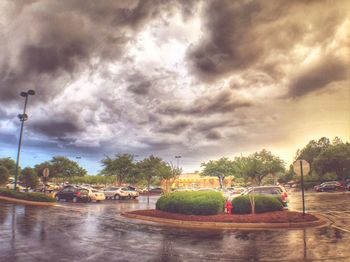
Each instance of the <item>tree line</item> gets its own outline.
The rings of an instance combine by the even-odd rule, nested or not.
[[[168,192],[173,180],[182,173],[182,169],[164,161],[160,157],[156,157],[152,155],[140,161],[136,161],[133,155],[129,154],[118,154],[112,157],[108,156],[101,160],[103,168],[99,174],[95,176],[88,176],[87,171],[83,168],[75,161],[63,156],[54,156],[51,160],[35,165],[34,168],[27,167],[19,171],[19,181],[27,187],[36,187],[43,175],[43,170],[47,167],[50,171],[49,179],[63,182],[67,181],[71,183],[106,184],[117,183],[119,186],[125,183],[134,184],[140,184],[145,185],[149,188],[153,184],[158,184],[163,181]],[[2,158],[0,161],[0,185],[7,183],[9,176],[15,177],[16,162],[10,158]]]
[[[153,184],[158,184],[163,181],[167,191],[176,178],[182,173],[181,168],[176,167],[160,158],[152,155],[142,160],[136,161],[134,155],[128,154],[118,154],[111,157],[107,156],[101,160],[102,170],[97,176],[88,176],[86,170],[75,161],[63,156],[55,156],[51,160],[35,165],[34,168],[27,167],[20,171],[19,181],[29,187],[35,187],[38,183],[42,175],[44,168],[49,168],[50,172],[50,179],[54,178],[58,181],[68,181],[72,183],[106,184],[113,183],[120,185],[126,183],[143,185],[148,187]],[[239,182],[247,184],[259,185],[278,181],[284,183],[293,180],[298,181],[299,179],[293,171],[292,164],[287,170],[285,167],[285,162],[280,158],[274,155],[269,151],[264,149],[259,152],[254,153],[247,156],[238,156],[231,160],[225,157],[216,160],[212,160],[201,164],[202,170],[201,175],[217,177],[222,188],[226,176],[235,176],[235,183]],[[300,159],[304,159],[310,163],[311,167],[310,175],[305,177],[307,183],[309,181],[320,182],[330,180],[337,180],[344,181],[350,178],[350,143],[345,143],[336,137],[331,141],[327,138],[323,137],[317,141],[312,140],[303,148],[296,152],[295,160]],[[0,184],[6,183],[9,176],[14,176],[16,165],[14,160],[10,158],[0,158]]]
[[[259,152],[254,153],[247,156],[240,156],[230,160],[224,157],[216,161],[210,161],[201,165],[203,168],[202,174],[205,175],[218,177],[221,187],[223,184],[223,179],[228,176],[235,176],[235,181],[253,185],[260,185],[264,183],[269,183],[276,182],[285,183],[293,180],[297,182],[301,179],[293,172],[293,165],[290,165],[288,170],[286,170],[284,161],[278,157],[273,155],[270,151],[264,149]],[[348,142],[344,143],[341,139],[335,137],[332,142],[326,137],[322,137],[318,141],[312,140],[303,148],[296,152],[295,160],[303,159],[309,162],[311,168],[310,175],[304,177],[307,182],[319,183],[324,181],[335,180],[344,181],[350,178],[350,145]]]

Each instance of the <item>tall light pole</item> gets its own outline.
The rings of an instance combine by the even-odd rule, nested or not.
[[[28,120],[28,116],[26,113],[26,109],[29,95],[35,95],[35,91],[33,90],[29,90],[26,92],[21,92],[20,95],[25,98],[25,100],[23,114],[18,114],[18,117],[21,122],[20,134],[18,148],[16,164],[16,170],[14,184],[14,191],[16,191],[18,174],[19,165],[20,153],[22,141],[23,129],[24,125],[24,121]]]
[[[181,157],[182,156],[179,155],[175,156],[175,157],[177,161],[177,168],[179,168],[179,160]]]

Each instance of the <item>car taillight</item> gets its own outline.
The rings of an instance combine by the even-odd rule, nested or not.
[[[79,198],[80,197],[81,193],[79,190],[76,194]]]

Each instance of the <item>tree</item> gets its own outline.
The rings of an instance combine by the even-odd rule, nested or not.
[[[236,157],[234,162],[236,173],[237,171],[237,176],[243,177],[246,181],[250,181],[254,185],[260,185],[264,177],[265,177],[269,174],[273,176],[278,173],[285,171],[284,165],[284,161],[278,157],[273,155],[270,151],[263,149],[262,151],[252,154],[247,157]],[[248,196],[249,197],[252,209],[252,213],[255,214],[255,199],[254,194]]]
[[[120,185],[127,180],[127,178],[134,174],[135,170],[134,156],[129,154],[120,154],[115,156],[115,158],[111,158],[107,156],[106,158],[101,161],[104,167],[102,171],[101,170],[101,174],[109,176],[116,176],[116,180],[119,185]]]
[[[45,168],[49,168],[50,172],[50,177],[51,177],[56,175],[53,173],[52,163],[50,161],[46,161],[44,162],[43,162],[39,164],[35,165],[35,167],[34,168],[38,176],[41,177],[43,176],[43,171]]]
[[[24,184],[26,188],[34,188],[38,185],[39,181],[39,179],[35,169],[28,167],[27,167],[23,169],[19,177],[19,181]]]
[[[237,172],[239,175],[249,181],[254,185],[261,185],[262,179],[268,175],[275,175],[280,172],[284,172],[285,170],[284,165],[284,161],[279,158],[280,157],[275,156],[270,152],[264,149],[262,151],[252,154],[247,157],[239,157],[235,158],[235,164]]]
[[[156,177],[160,177],[161,172],[164,167],[164,163],[162,159],[158,157],[152,155],[148,157],[137,163],[137,167],[138,171],[146,181],[147,183],[147,187],[148,191],[149,191],[152,180],[156,178]],[[149,195],[147,198],[147,202],[149,203]]]
[[[296,160],[300,160],[301,159],[305,160],[312,166],[314,160],[318,157],[320,153],[331,145],[330,141],[327,137],[323,137],[318,140],[319,141],[312,140],[301,150],[297,152]],[[339,142],[339,138],[336,137],[334,140],[335,142]]]
[[[315,160],[313,164],[314,167],[317,172],[322,175],[333,172],[337,175],[338,179],[344,182],[346,178],[349,178],[350,174],[350,143],[339,143],[334,145],[330,146],[322,152],[320,154]]]
[[[278,182],[281,183],[286,183],[292,180],[296,179],[296,175],[294,171],[293,165],[290,165],[288,171],[286,171],[283,175],[279,177]]]
[[[170,193],[171,189],[170,187],[174,182],[182,173],[182,169],[178,167],[175,167],[172,163],[168,164],[166,164],[164,163],[160,170],[160,176],[163,180],[165,186],[164,191],[166,195]]]
[[[0,166],[0,185],[6,184],[9,176],[9,171],[4,166]]]
[[[201,167],[205,167],[204,168],[201,174],[203,176],[207,176],[218,177],[221,189],[223,188],[224,182],[225,177],[229,176],[234,175],[236,171],[233,162],[228,159],[229,158],[223,157],[216,161],[211,160],[207,163],[203,163],[202,162]]]
[[[67,158],[68,157],[59,156],[55,156],[49,161],[44,162],[35,166],[36,173],[40,176],[42,176],[43,169],[47,167],[50,171],[50,177],[58,177],[67,178],[77,176],[83,176],[87,174],[87,172],[84,168],[80,167],[78,163]]]
[[[8,157],[9,158],[0,158],[0,166],[4,167],[8,170],[9,176],[13,176],[14,178],[16,171],[16,162],[12,159]]]

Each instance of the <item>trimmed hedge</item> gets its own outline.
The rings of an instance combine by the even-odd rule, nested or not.
[[[8,189],[1,189],[0,187],[0,196],[10,197],[13,198],[30,201],[43,202],[56,202],[56,199],[46,195],[44,193],[32,192],[19,192]]]
[[[255,195],[255,209],[256,213],[260,213],[283,210],[282,200],[277,197],[270,196],[264,195]],[[232,202],[233,210],[232,208],[232,213],[237,214],[247,214],[251,213],[251,206],[250,202],[249,197],[248,195],[244,195],[233,199]]]
[[[174,192],[169,195],[160,197],[156,204],[156,209],[159,210],[175,213],[178,213],[192,215],[214,215],[223,212],[225,207],[225,200],[223,196],[220,192],[204,191],[189,191],[187,192]]]

